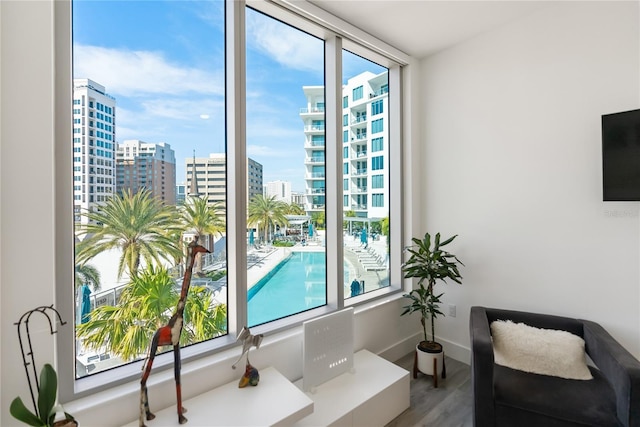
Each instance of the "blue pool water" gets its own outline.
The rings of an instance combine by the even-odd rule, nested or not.
[[[324,252],[292,252],[290,256],[282,262],[248,291],[248,323],[250,327],[281,318],[307,310],[321,306],[326,304],[326,268]]]

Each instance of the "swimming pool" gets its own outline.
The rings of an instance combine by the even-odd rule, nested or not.
[[[284,260],[248,291],[248,323],[250,327],[281,318],[307,310],[321,306],[326,304],[326,264],[324,252],[293,252]]]

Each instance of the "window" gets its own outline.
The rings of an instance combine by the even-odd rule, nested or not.
[[[382,194],[372,194],[372,207],[384,207],[384,195]]]
[[[371,184],[373,189],[385,188],[384,187],[384,176],[382,175],[373,175],[372,178]]]
[[[374,115],[381,114],[384,112],[383,107],[383,101],[384,100],[380,99],[375,101],[371,104],[371,113],[372,117]]]
[[[371,151],[374,152],[383,151],[384,149],[384,138],[380,137],[376,137],[378,138],[373,138],[371,144]]]
[[[382,156],[377,156],[372,158],[372,161],[371,165],[372,170],[380,170],[384,169],[384,157]]]
[[[247,8],[246,13],[246,60],[247,92],[263,94],[246,104],[247,117],[255,117],[261,120],[246,120],[248,156],[262,164],[265,171],[279,180],[289,181],[294,188],[305,188],[308,197],[306,205],[311,205],[304,219],[291,219],[296,213],[289,211],[293,199],[278,200],[274,197],[257,194],[249,198],[247,225],[258,233],[252,239],[263,245],[279,244],[292,246],[276,246],[276,256],[282,256],[282,265],[273,266],[273,273],[267,273],[250,262],[261,252],[252,251],[250,235],[247,265],[247,296],[248,326],[252,327],[326,305],[327,301],[326,256],[324,248],[317,244],[316,232],[325,224],[318,224],[325,213],[325,206],[317,194],[324,194],[325,130],[325,100],[317,101],[324,96],[324,41],[257,11]],[[304,47],[307,63],[299,64],[297,58],[281,58],[269,43],[281,44],[284,39]],[[322,105],[323,109],[317,109],[310,115],[301,115],[285,106],[277,108],[272,100],[284,97],[292,101],[299,99],[301,92],[306,98],[306,105]],[[301,165],[299,152],[306,151],[306,157],[314,160],[306,166],[306,175],[313,174],[307,180],[305,174],[289,172],[289,165]],[[298,137],[284,142],[280,132],[285,132],[307,138],[311,136],[315,144],[310,147],[301,145]],[[300,241],[306,229],[310,251],[301,251],[294,243]],[[271,148],[276,153],[252,154],[253,146]],[[273,135],[263,133],[265,123],[281,131]],[[314,166],[322,168],[322,176],[313,176]],[[348,115],[344,115],[344,124],[348,126]],[[298,285],[302,282],[308,285],[303,288]],[[306,126],[300,125],[301,119]]]
[[[399,267],[400,240],[388,252],[386,242],[392,235],[388,226],[391,212],[380,203],[367,198],[368,184],[378,183],[367,167],[367,128],[367,104],[379,101],[364,98],[364,92],[388,83],[393,68],[393,90],[399,86],[399,65],[348,40],[331,34],[312,23],[286,17],[288,12],[272,9],[269,2],[252,2],[243,22],[224,22],[225,10],[232,2],[167,2],[91,2],[73,1],[73,65],[79,79],[89,79],[91,84],[75,82],[74,92],[89,108],[80,112],[83,119],[95,116],[97,127],[95,138],[78,138],[78,147],[88,154],[91,144],[99,147],[92,156],[82,156],[69,174],[76,183],[93,182],[100,185],[81,186],[70,202],[79,234],[75,261],[78,268],[103,262],[98,255],[98,241],[91,240],[92,225],[107,219],[109,204],[128,190],[145,188],[135,194],[150,195],[143,203],[173,214],[163,228],[180,238],[141,265],[124,263],[121,277],[100,279],[101,290],[89,289],[89,317],[82,312],[84,285],[92,280],[87,276],[71,288],[59,291],[66,296],[76,295],[76,352],[71,355],[62,347],[59,353],[78,367],[74,378],[80,383],[91,378],[106,384],[121,371],[117,368],[105,373],[99,361],[108,359],[110,367],[128,364],[139,366],[149,343],[143,339],[129,348],[110,346],[124,337],[100,338],[96,320],[112,321],[101,307],[129,310],[130,328],[148,328],[141,336],[149,336],[174,311],[176,301],[170,302],[150,320],[134,312],[136,292],[158,282],[173,290],[180,282],[185,267],[182,255],[173,249],[193,238],[184,222],[195,221],[188,209],[201,202],[213,227],[198,231],[199,241],[215,251],[194,264],[194,270],[207,277],[192,283],[189,296],[209,304],[187,304],[210,319],[204,334],[187,327],[191,354],[217,351],[221,346],[233,344],[238,324],[270,331],[351,304],[399,290],[401,278],[399,268],[391,281],[390,258],[395,256]],[[300,256],[306,289],[314,293],[290,296],[302,303],[277,313],[268,299],[270,292],[260,292],[273,283],[257,274],[265,246],[270,250],[291,243],[291,248],[281,253],[296,253],[296,243],[304,235],[316,256]],[[354,251],[340,262],[326,262],[343,238],[342,229],[327,229],[326,217],[360,235],[352,243],[369,246],[380,252],[380,268],[367,281],[367,297],[344,302],[353,296],[346,290],[356,274],[369,274]],[[303,196],[304,215],[289,213],[292,207],[262,195],[262,186],[270,181],[286,181]],[[122,76],[118,67],[110,66],[114,73],[97,73],[96,64],[117,64],[128,51],[148,52],[135,60],[154,57],[154,69],[136,63],[129,69],[154,70],[150,76]],[[342,109],[344,126],[349,126],[349,117],[361,118],[352,141],[348,129],[343,132],[343,153],[339,152],[339,133],[325,134],[325,120],[329,129],[339,129],[338,111]],[[247,61],[225,61],[225,33],[228,39],[241,30],[246,44],[226,55],[243,54]],[[334,88],[326,88],[325,76],[333,67],[324,62],[326,49],[338,49],[335,61],[343,63],[343,76],[327,80]],[[388,129],[379,143],[385,155],[378,158],[379,169],[398,177],[401,169],[388,166]],[[281,56],[269,39],[293,44],[304,57]],[[193,50],[172,51],[168,38],[175,36],[189,42]],[[163,164],[169,180],[156,185],[149,175]],[[246,87],[247,99],[236,99],[241,91],[225,93],[228,87]],[[184,205],[176,200],[175,187],[184,182]],[[134,37],[142,22],[151,38]],[[274,221],[260,219],[259,210],[277,214]],[[349,110],[349,96],[361,101],[357,111]],[[379,113],[395,127],[389,115],[393,110],[389,105]],[[144,130],[164,129],[155,141]],[[60,383],[66,400],[75,387]],[[385,201],[391,190],[383,184],[378,193]],[[339,188],[339,163],[343,159],[343,190]],[[153,201],[172,193],[173,200],[156,205]],[[227,239],[234,239],[234,253],[227,255]],[[357,216],[347,222],[340,219],[348,212]],[[197,175],[195,196],[188,189]],[[309,217],[301,223],[293,223],[293,216]],[[173,75],[189,75],[188,79],[171,80]],[[124,152],[125,140],[137,143]],[[107,260],[111,267],[120,265],[117,258]],[[247,65],[244,70],[233,69],[238,62]],[[331,212],[326,209],[327,198],[333,203]],[[348,159],[350,150],[361,157]],[[208,187],[217,192],[202,195]],[[122,81],[138,82],[135,88]],[[239,263],[246,271],[233,270]],[[334,84],[342,82],[342,94]],[[227,227],[226,218],[236,219]],[[249,215],[237,215],[243,208]]]
[[[360,86],[353,89],[353,93],[352,97],[354,101],[355,101],[359,100],[363,98],[363,88],[364,87]]]
[[[390,237],[388,230],[384,224],[388,223],[390,213],[378,199],[374,198],[370,206],[367,202],[368,182],[378,183],[371,171],[384,169],[382,157],[372,159],[372,168],[367,169],[368,141],[367,127],[363,126],[355,129],[356,138],[348,144],[356,154],[351,173],[351,187],[349,193],[349,204],[345,206],[355,218],[345,219],[346,233],[357,238],[345,240],[344,259],[349,268],[345,273],[347,280],[345,295],[346,299],[359,296],[361,292],[370,292],[388,286],[391,271],[384,242]],[[342,55],[343,63],[348,65],[343,71],[342,81],[346,90],[352,92],[354,101],[363,97],[364,87],[373,88],[389,81],[389,69],[363,58],[347,50],[343,50]],[[380,118],[371,123],[371,133],[384,132],[376,123],[381,123],[385,116],[380,117],[384,112],[381,107],[384,98],[370,100],[371,107],[363,108],[362,104],[351,108],[349,112],[356,117],[358,123],[367,124],[367,109],[370,108],[371,114],[378,114]],[[384,136],[371,139],[371,151],[383,151]],[[351,285],[354,280],[367,282],[363,288]],[[364,255],[360,252],[363,247],[367,247],[368,255]],[[374,236],[384,235],[381,240],[375,240]],[[389,190],[383,186],[378,189]],[[375,275],[369,274],[375,271]]]
[[[223,62],[215,53],[224,51],[223,4],[217,4],[218,10],[209,10],[220,22],[213,26],[198,18],[198,10],[176,9],[175,18],[161,13],[150,13],[141,4],[73,1],[74,78],[74,98],[89,98],[89,108],[95,107],[97,123],[82,114],[92,112],[83,110],[74,121],[87,120],[90,127],[96,126],[96,156],[78,157],[73,160],[83,165],[74,174],[74,179],[102,183],[86,190],[97,195],[93,199],[86,193],[76,199],[74,211],[81,213],[76,218],[76,271],[79,279],[76,285],[76,378],[98,373],[110,365],[117,366],[139,360],[147,351],[149,343],[144,337],[151,336],[159,323],[166,323],[174,310],[185,266],[180,247],[180,241],[187,243],[194,238],[193,229],[199,236],[199,243],[215,251],[200,258],[193,269],[204,278],[199,282],[204,286],[191,286],[189,298],[209,300],[209,304],[193,304],[188,318],[206,317],[207,322],[185,325],[191,332],[183,335],[186,344],[192,344],[226,334],[226,297],[207,284],[219,279],[225,273],[210,267],[226,264],[226,248],[219,243],[226,234],[223,206],[226,199],[210,200],[204,195],[188,196],[184,205],[177,205],[174,192],[167,192],[164,188],[175,188],[176,180],[185,181],[185,159],[191,158],[194,149],[204,159],[224,146],[225,111],[211,109],[217,103],[224,103],[224,92],[210,89],[224,87]],[[107,126],[102,121],[116,113],[116,104],[128,106],[118,114],[120,140],[136,140],[148,134],[150,123],[162,123],[163,135],[147,142],[136,141],[140,152],[121,159],[112,164],[108,159],[116,158],[117,145],[112,143],[115,126]],[[132,209],[142,210],[153,222],[137,222],[136,227],[120,234],[96,233],[101,227],[122,220],[112,210],[122,200],[128,200]],[[170,47],[167,29],[181,21],[208,40],[188,52]],[[199,105],[210,110],[198,112],[201,130],[185,142],[182,128],[195,125],[186,115],[165,115],[149,105]],[[128,50],[146,52],[151,55],[160,50],[164,55],[149,74],[143,56],[132,58],[127,71],[115,65]],[[145,171],[162,161],[153,153],[156,147],[164,147],[172,173],[151,180]],[[136,233],[147,233],[150,248],[157,256],[139,249],[135,243]],[[156,311],[141,312],[141,297],[146,294],[165,296],[149,305]],[[166,71],[192,73],[196,69],[201,69],[187,81],[183,79],[169,80]],[[119,86],[120,79],[134,79],[140,83],[135,91]],[[142,23],[152,37],[142,39],[134,36]],[[117,182],[108,177],[126,172],[130,178]],[[106,250],[117,240],[126,251]],[[119,334],[118,330],[141,337],[133,340]],[[112,64],[110,73],[102,73],[100,67],[104,64]],[[179,240],[166,239],[165,232],[177,233]],[[164,217],[160,230],[152,224]],[[202,215],[211,219],[201,228]],[[149,7],[162,8],[161,3],[149,3]],[[135,210],[118,214],[136,216]],[[87,168],[95,160],[99,168]],[[92,276],[91,268],[100,273],[99,277]],[[117,24],[117,35],[109,28]],[[108,28],[103,16],[110,16]],[[195,92],[190,85],[201,87]]]
[[[372,133],[376,133],[383,132],[384,128],[383,127],[383,119],[378,119],[371,122],[371,131]]]

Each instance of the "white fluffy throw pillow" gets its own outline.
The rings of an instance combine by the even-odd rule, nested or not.
[[[514,369],[545,375],[555,376],[568,379],[585,380],[593,379],[586,363],[584,339],[566,331],[535,328],[522,323],[516,323],[508,321],[495,321],[491,323],[491,330],[493,341],[495,363]]]

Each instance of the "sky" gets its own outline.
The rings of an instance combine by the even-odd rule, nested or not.
[[[220,0],[206,1],[116,1],[73,0],[73,42],[74,78],[88,78],[105,87],[106,92],[116,99],[116,141],[136,139],[151,143],[166,142],[176,153],[176,183],[185,182],[185,158],[203,157],[225,151],[224,2]],[[324,85],[323,59],[324,49],[322,40],[247,8],[246,61],[247,93],[247,156],[263,164],[263,183],[276,180],[291,181],[293,191],[304,191],[304,135],[300,109],[307,107],[302,86]],[[365,71],[382,72],[384,68],[345,51],[343,58],[344,80]]]

